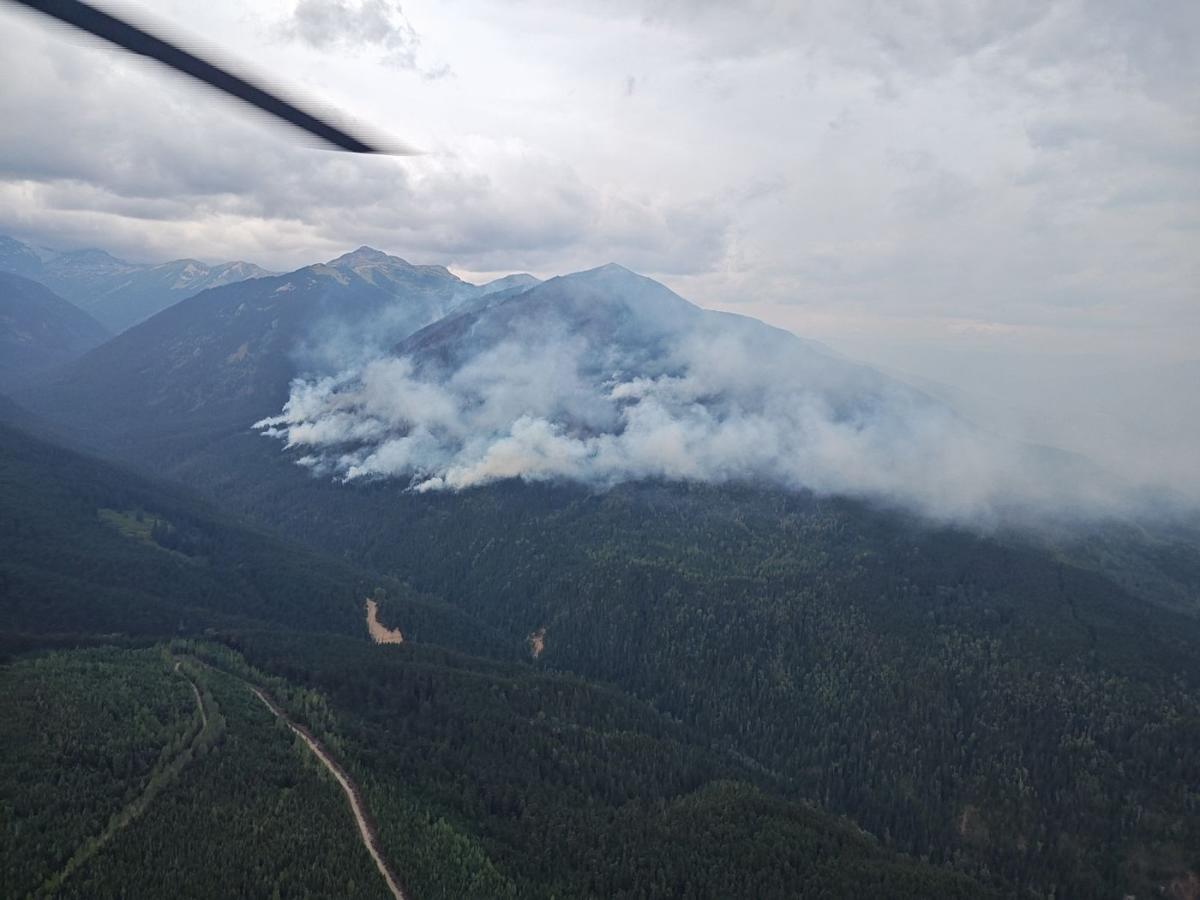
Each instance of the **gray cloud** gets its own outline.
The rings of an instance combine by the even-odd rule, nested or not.
[[[1074,80],[1103,69],[1107,76],[1135,80],[1146,90],[1166,96],[1192,95],[1200,65],[1194,50],[1200,39],[1200,10],[1187,0],[1163,0],[1151,8],[1128,0],[922,0],[900,3],[872,0],[842,4],[799,4],[785,0],[750,0],[736,4],[690,0],[616,0],[600,8],[588,3],[577,4],[583,12],[603,18],[623,13],[650,28],[689,34],[694,54],[707,59],[744,59],[782,53],[825,55],[832,64],[868,71],[892,88],[896,79],[937,77],[961,60],[1024,80],[1032,88],[1039,73],[1054,71]]]
[[[0,63],[0,77],[23,88],[0,95],[0,118],[9,123],[0,138],[0,229],[52,246],[100,245],[133,258],[177,256],[184,253],[216,257],[253,257],[279,269],[304,264],[359,242],[387,246],[419,258],[477,268],[541,268],[575,258],[587,264],[598,254],[665,271],[699,272],[724,252],[721,214],[631,192],[607,193],[586,182],[570,164],[520,142],[475,141],[461,150],[447,150],[410,160],[317,152],[214,96],[152,68],[33,32],[35,40],[17,45]]]
[[[383,64],[392,67],[419,71],[428,78],[444,77],[451,72],[445,63],[430,67],[420,64],[421,38],[405,15],[400,3],[390,0],[299,0],[288,19],[279,28],[284,37],[303,42],[321,52],[357,53],[374,52]]]
[[[351,160],[318,152],[141,63],[69,42],[0,9],[14,36],[0,66],[6,89],[0,96],[0,229],[56,247],[103,246],[132,259],[248,258],[281,270],[367,243],[480,277],[522,268],[546,275],[616,260],[661,278],[706,305],[749,312],[854,353],[966,389],[984,378],[967,360],[988,359],[990,368],[1084,374],[1096,390],[1078,392],[1056,415],[1099,423],[1097,396],[1119,396],[1122,372],[1187,370],[1200,330],[1200,5],[1180,0],[1144,5],[1121,0],[856,2],[839,4],[663,2],[425,4],[304,3],[287,23],[294,39],[279,41],[279,15],[223,0],[196,7],[178,0],[151,0],[164,14],[174,9],[214,41],[430,153],[410,160]],[[1195,386],[1167,374],[1149,380],[1131,412],[1185,407]],[[456,76],[430,82],[380,60],[390,47],[421,69],[444,60]],[[1163,428],[1163,458],[1182,459],[1200,438],[1199,424],[1186,439]]]

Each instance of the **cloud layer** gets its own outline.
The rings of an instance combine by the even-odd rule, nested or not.
[[[524,2],[394,0],[268,0],[261,4],[146,0],[154,10],[286,84],[426,152],[410,159],[351,159],[315,150],[145,63],[76,41],[0,5],[0,24],[10,36],[0,68],[0,231],[60,249],[99,245],[132,260],[244,258],[283,271],[365,243],[481,278],[519,269],[545,276],[615,260],[658,277],[703,305],[753,314],[862,358],[968,390],[985,384],[999,406],[1042,407],[1034,434],[1086,451],[1106,447],[1200,496],[1194,380],[1200,318],[1200,4],[1177,0],[1145,5],[1116,0],[922,0],[914,3],[626,0],[603,4]],[[1097,400],[1126,395],[1130,372],[1146,387],[1115,416]],[[1088,389],[1060,391],[1066,378]],[[429,79],[447,65],[453,77]]]
[[[353,54],[365,51],[377,53],[381,62],[387,66],[421,71],[428,78],[444,77],[450,73],[445,64],[431,68],[421,65],[418,56],[421,41],[418,34],[404,14],[401,5],[393,0],[359,0],[355,3],[345,0],[299,0],[291,14],[281,25],[280,30],[285,37],[302,42],[320,51]]]

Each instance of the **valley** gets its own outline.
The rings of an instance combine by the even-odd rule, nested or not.
[[[32,896],[50,879],[57,896],[161,895],[471,897],[762,897],[821,896],[958,897],[1151,896],[1197,877],[1200,840],[1200,522],[1189,512],[1160,513],[1133,487],[1092,490],[1098,471],[1085,460],[995,437],[919,391],[755,320],[700,309],[655,282],[613,265],[544,281],[514,275],[483,286],[364,247],[320,264],[216,287],[186,299],[21,385],[0,408],[0,676],[14,684],[0,740],[11,751],[0,785],[7,895]],[[60,835],[36,813],[60,771],[82,784]],[[36,718],[48,705],[74,714],[38,782]],[[131,714],[85,713],[120,701]],[[95,834],[108,835],[83,858],[74,855]]]

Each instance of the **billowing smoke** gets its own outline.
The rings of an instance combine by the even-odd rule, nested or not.
[[[601,486],[645,478],[715,482],[760,482],[827,493],[883,498],[941,519],[980,521],[1031,508],[1102,513],[1116,498],[1074,458],[1017,444],[977,428],[942,403],[757,321],[697,309],[655,283],[613,267],[553,280],[495,305],[450,317],[403,342],[392,352],[333,376],[297,379],[283,412],[256,426],[303,452],[300,463],[342,479],[399,478],[415,491],[461,490],[504,479],[573,480]]]

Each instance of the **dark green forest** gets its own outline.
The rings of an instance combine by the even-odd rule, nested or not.
[[[336,638],[317,648],[276,632],[242,635],[236,643],[254,667],[284,674],[287,683],[316,688],[338,714],[336,740],[380,819],[381,835],[402,870],[415,875],[440,854],[435,843],[426,857],[407,848],[430,844],[413,833],[413,822],[433,821],[475,836],[477,845],[514,884],[517,896],[727,896],[731,885],[742,884],[748,896],[794,897],[797,883],[815,884],[832,896],[863,896],[886,884],[893,896],[973,896],[983,889],[969,880],[895,856],[851,823],[834,819],[798,798],[786,782],[734,754],[708,747],[699,734],[610,688],[598,687],[571,676],[532,672],[528,666],[487,662],[436,649],[373,647],[367,653],[353,641]],[[437,868],[429,882],[413,882],[419,896],[499,895],[444,883]]]
[[[787,780],[801,795],[853,820],[897,850],[1041,896],[1146,893],[1195,866],[1200,839],[1200,623],[1194,615],[1200,542],[1187,526],[1152,538],[1114,524],[1097,527],[1087,539],[999,532],[987,535],[939,526],[854,501],[739,487],[641,483],[598,492],[578,487],[509,483],[453,496],[413,495],[389,484],[339,485],[273,467],[246,438],[225,445],[258,477],[216,476],[202,455],[191,464],[214,477],[213,495],[302,539],[396,576],[506,634],[507,646],[525,648],[528,635],[543,629],[545,649],[533,665],[612,684]],[[405,627],[403,603],[384,603],[385,619]]]
[[[194,665],[191,670],[210,695],[211,708],[223,719],[220,733],[209,747],[199,748],[177,782],[64,883],[55,896],[81,899],[106,896],[155,897],[334,897],[387,898],[388,894],[358,836],[339,788],[290,732],[237,679]]]
[[[0,837],[0,896],[21,897],[35,890],[65,868],[73,854],[143,792],[161,762],[169,759],[191,735],[195,710],[191,691],[183,678],[169,676],[170,668],[158,651],[99,649],[50,653],[21,659],[0,669]]]
[[[449,497],[408,495],[388,486],[338,487],[280,467],[213,482],[208,500],[6,428],[0,434],[0,655],[4,896],[30,896],[49,886],[55,896],[387,896],[338,786],[297,737],[248,690],[260,686],[328,749],[360,789],[385,855],[411,897],[1075,897],[1171,894],[1200,868],[1200,624],[1177,599],[1190,590],[1183,536],[1160,566],[1141,553],[1138,564],[1175,592],[1161,605],[1082,558],[1013,536],[937,528],[859,503],[736,487],[641,484],[605,491],[511,483]],[[403,645],[372,645],[363,619],[365,597],[378,597],[382,622],[405,633]],[[545,644],[535,659],[528,638],[538,631]]]

